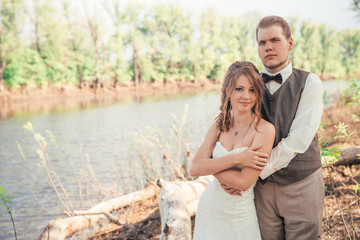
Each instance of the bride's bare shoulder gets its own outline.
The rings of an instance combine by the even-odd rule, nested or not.
[[[273,124],[263,119],[261,119],[258,125],[258,131],[264,134],[269,135],[275,135],[275,128]]]
[[[215,122],[213,123],[212,123],[208,130],[207,134],[207,138],[215,139],[217,138],[220,131],[220,129],[217,123]]]

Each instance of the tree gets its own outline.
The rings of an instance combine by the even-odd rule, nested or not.
[[[9,53],[15,52],[17,47],[18,27],[19,22],[18,15],[21,12],[19,7],[21,2],[20,0],[1,0],[0,5],[0,92],[3,92],[5,89],[5,85],[4,74],[10,60],[9,57]]]
[[[160,4],[152,6],[152,12],[153,16],[148,20],[146,22],[146,34],[149,48],[149,52],[153,62],[160,62],[166,65],[161,68],[165,70],[163,79],[165,84],[167,80],[177,80],[182,78],[183,60],[184,52],[186,45],[192,37],[192,29],[190,17],[186,15],[182,9],[177,5],[169,5]],[[162,57],[163,61],[160,60]]]
[[[336,30],[324,24],[318,25],[318,30],[320,38],[320,53],[317,59],[318,66],[317,68],[320,72],[320,77],[324,77],[325,74],[335,76],[340,75],[344,72],[341,66],[341,60],[340,62],[341,57],[339,49],[337,46],[339,45],[338,38],[336,34]]]
[[[84,1],[83,4],[83,8],[85,12],[86,16],[87,29],[88,29],[91,39],[93,45],[92,49],[95,57],[94,68],[94,90],[96,93],[101,76],[104,74],[103,67],[104,69],[103,60],[101,56],[101,55],[103,48],[103,41],[105,30],[106,32],[105,27],[103,23],[99,18],[97,14],[91,15],[90,14]]]
[[[294,56],[297,60],[297,64],[295,67],[304,69],[305,70],[313,72],[318,72],[317,65],[317,59],[319,55],[320,43],[318,31],[316,25],[308,21],[302,21],[299,29],[300,37],[298,40],[297,51],[294,51]]]
[[[210,76],[212,71],[215,67],[218,58],[221,51],[221,44],[222,46],[221,37],[221,21],[216,12],[215,9],[210,8],[202,12],[199,23],[200,35],[200,42],[201,58],[198,62],[194,62],[196,71],[195,77],[200,80],[200,79],[204,80]]]
[[[46,68],[45,76],[38,78],[36,83],[43,84],[53,83],[57,84],[61,84],[71,79],[75,78],[67,65],[69,62],[67,57],[69,54],[69,49],[67,45],[67,41],[69,34],[66,26],[57,13],[57,9],[53,2],[38,0],[33,0],[26,9],[27,14],[33,26],[34,40],[33,44],[35,49],[42,60],[40,64],[44,64]]]
[[[63,13],[66,22],[66,26],[68,33],[68,55],[67,59],[68,63],[68,68],[77,73],[78,74],[74,74],[79,88],[83,88],[85,85],[86,76],[85,75],[85,58],[86,58],[84,49],[86,49],[87,45],[84,40],[86,37],[84,30],[81,26],[80,20],[73,16],[78,16],[71,10],[71,6],[69,1],[62,1]]]
[[[260,67],[261,63],[257,55],[257,47],[255,32],[256,24],[256,19],[260,19],[260,14],[256,12],[252,12],[254,13],[249,13],[243,16],[232,16],[224,19],[222,36],[222,41],[224,44],[224,53],[226,56],[225,60],[226,64],[222,69],[222,76],[226,69],[233,61],[238,60],[247,60],[253,62]]]
[[[144,38],[143,34],[144,30],[143,23],[144,25],[144,13],[140,13],[140,9],[143,9],[138,2],[129,2],[125,8],[126,15],[125,22],[128,29],[127,36],[127,43],[129,43],[132,50],[132,65],[134,80],[134,85],[137,86],[142,82],[142,68],[140,60],[143,54],[142,52],[144,47],[144,42],[143,38]]]
[[[360,0],[352,0],[352,2],[350,8],[355,12],[356,12],[357,15],[360,20]]]
[[[360,59],[360,29],[356,29],[354,30],[345,30],[341,31],[339,35],[341,36],[341,45],[340,45],[342,57],[342,61],[343,65],[346,70],[346,74],[352,74],[356,72],[359,72],[360,64],[359,57]]]
[[[123,6],[120,1],[116,0],[112,0],[109,5],[104,5],[104,7],[111,19],[114,27],[114,34],[110,38],[108,46],[109,52],[109,56],[114,56],[111,58],[115,58],[113,61],[109,60],[113,79],[114,79],[113,85],[115,89],[118,83],[118,82],[124,80],[128,80],[129,76],[127,70],[127,65],[124,58],[125,58],[124,54],[125,36],[124,31],[122,30],[125,25],[126,13]]]

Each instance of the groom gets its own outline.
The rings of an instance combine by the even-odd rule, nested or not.
[[[255,188],[255,200],[259,224],[263,240],[279,240],[284,239],[291,240],[304,239],[309,240],[321,238],[323,204],[324,196],[324,189],[320,157],[316,134],[321,119],[323,108],[322,98],[323,92],[321,80],[314,74],[293,68],[288,56],[294,45],[289,25],[283,18],[276,16],[267,16],[260,20],[256,29],[256,35],[258,54],[264,66],[262,76],[266,86],[265,95],[262,106],[262,117],[273,124],[277,130],[273,149],[267,165],[260,175],[260,179]]]

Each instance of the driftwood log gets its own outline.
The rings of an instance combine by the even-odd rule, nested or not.
[[[339,160],[334,162],[332,165],[336,166],[345,165],[349,165],[360,164],[360,146],[357,146],[353,147],[347,148],[340,150],[340,156]]]
[[[102,202],[96,205],[87,211],[82,211],[74,212],[74,215],[82,215],[80,216],[74,216],[65,218],[61,218],[51,221],[40,236],[39,240],[62,240],[66,238],[66,237],[93,226],[101,220],[106,218],[113,222],[117,224],[122,224],[126,228],[130,228],[133,226],[123,223],[117,222],[114,218],[110,213],[113,211],[140,201],[151,198],[159,194],[160,189],[157,185],[149,183],[145,188],[140,190],[121,197],[111,199],[107,201]]]
[[[195,216],[196,212],[198,201],[202,193],[208,184],[213,178],[213,176],[204,176],[206,177],[201,177],[193,181],[172,181],[170,182],[159,179],[158,184],[161,188],[159,196],[159,208],[161,219],[161,240],[191,240],[192,236],[191,227],[191,216]]]

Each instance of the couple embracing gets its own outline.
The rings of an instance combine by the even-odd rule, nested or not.
[[[253,64],[246,61],[235,62],[227,69],[222,87],[220,113],[206,135],[192,162],[190,170],[192,176],[214,175],[214,179],[206,188],[199,201],[194,230],[194,239],[208,239],[283,240],[309,240],[321,238],[322,218],[324,191],[320,157],[316,134],[321,119],[323,108],[322,98],[323,94],[322,83],[315,74],[293,68],[289,59],[289,54],[294,45],[289,25],[283,18],[276,16],[267,16],[260,20],[256,29],[256,35],[258,54],[264,66],[261,76]]]

